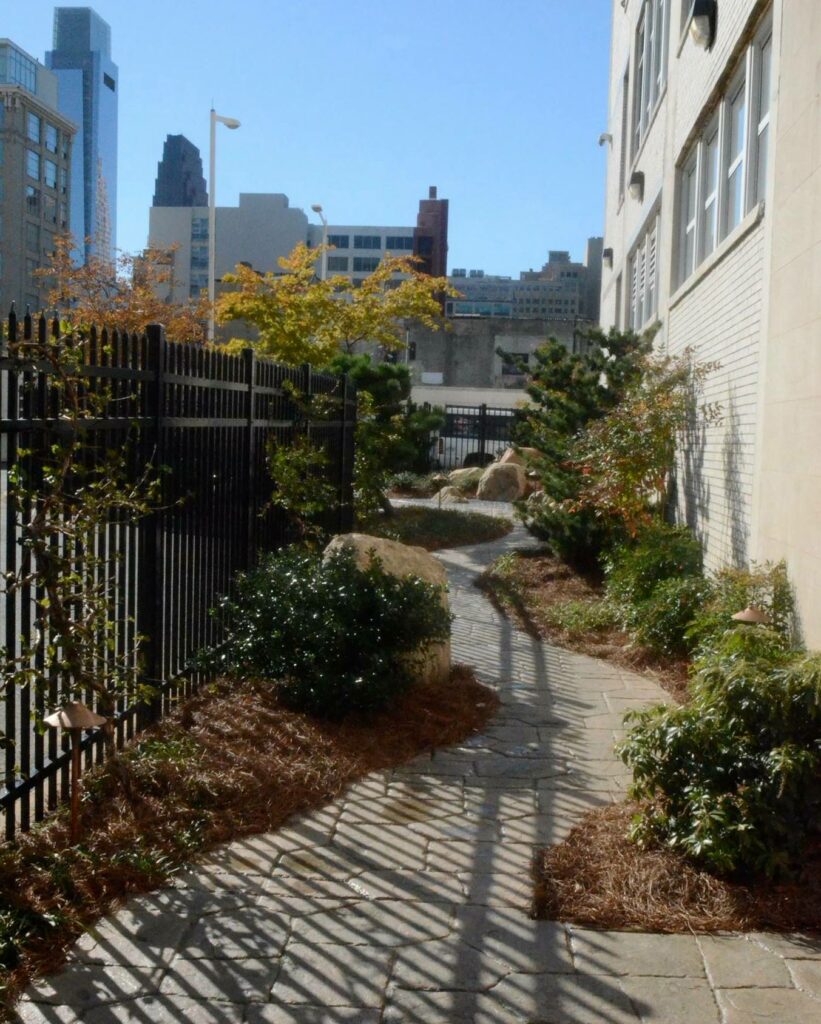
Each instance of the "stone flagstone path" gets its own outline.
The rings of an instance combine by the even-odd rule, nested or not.
[[[604,932],[527,919],[533,846],[560,840],[587,809],[621,797],[628,778],[612,752],[625,709],[663,698],[663,692],[649,680],[598,661],[550,647],[512,628],[472,586],[477,574],[500,554],[533,543],[520,528],[499,542],[439,553],[450,577],[455,659],[475,665],[480,676],[499,690],[503,704],[487,731],[459,747],[419,758],[398,771],[369,776],[333,803],[278,832],[230,844],[198,863],[171,888],[133,900],[80,939],[68,967],[31,988],[17,1008],[20,1022],[251,1024],[367,1024],[471,1022],[478,1024],[810,1024],[821,1021],[821,942],[770,935],[703,937]]]

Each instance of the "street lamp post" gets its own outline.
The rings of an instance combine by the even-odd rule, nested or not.
[[[323,207],[319,204],[313,204],[311,208],[320,218],[322,225],[322,251],[320,265],[320,280],[325,281],[327,273],[327,230],[328,224],[323,212]]]
[[[216,191],[215,180],[215,158],[216,124],[220,122],[230,129],[236,129],[240,127],[240,121],[233,118],[218,115],[212,106],[210,113],[210,157],[209,180],[208,255],[208,290],[209,310],[208,341],[213,343],[215,334],[215,315],[214,311],[215,295],[215,214],[216,208],[215,195]]]

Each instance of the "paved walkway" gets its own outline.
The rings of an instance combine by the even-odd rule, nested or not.
[[[821,944],[766,935],[704,937],[602,932],[527,919],[533,846],[561,839],[584,810],[620,797],[627,779],[611,752],[625,709],[663,697],[655,684],[615,667],[542,644],[509,626],[472,585],[477,573],[498,555],[531,542],[519,528],[499,542],[440,553],[451,577],[455,658],[470,663],[501,692],[503,707],[486,732],[459,747],[417,759],[398,771],[368,777],[331,805],[280,831],[231,844],[206,858],[170,889],[133,900],[79,941],[72,964],[28,992],[18,1012],[22,1022],[86,1022],[317,1024],[321,1022],[528,1024],[809,1024],[821,1020]]]

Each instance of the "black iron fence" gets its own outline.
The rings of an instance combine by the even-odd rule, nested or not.
[[[92,331],[84,347],[83,379],[106,382],[108,400],[105,414],[82,423],[93,450],[126,450],[135,480],[149,464],[160,470],[162,494],[150,514],[132,523],[115,514],[96,532],[96,553],[111,563],[109,590],[113,627],[112,655],[137,668],[140,681],[154,686],[158,697],[148,706],[136,700],[136,691],[119,696],[116,709],[116,743],[120,745],[167,710],[171,702],[195,690],[202,680],[189,670],[192,656],[201,648],[219,643],[219,623],[208,613],[238,571],[252,564],[261,552],[279,548],[290,540],[288,521],[270,502],[272,488],[265,455],[270,444],[289,446],[298,435],[306,435],[327,454],[326,471],[339,496],[327,527],[344,531],[353,526],[352,487],[356,391],[346,379],[258,359],[248,350],[238,357],[195,345],[167,342],[161,327],[151,326],[143,335]],[[57,336],[59,324],[10,316],[0,361],[0,567],[5,574],[18,574],[28,556],[22,543],[27,511],[9,489],[9,473],[21,457],[35,467],[60,429],[59,400],[47,365],[15,356],[15,342]],[[53,675],[32,686],[3,685],[0,691],[0,738],[5,771],[0,778],[0,800],[8,839],[42,818],[69,794],[68,741],[38,725],[44,714],[64,701],[70,682]],[[42,594],[35,572],[27,586],[2,594],[0,645],[12,655],[24,651],[34,635]],[[87,765],[103,758],[101,736],[89,734],[83,746]],[[137,666],[137,637],[144,637]],[[321,403],[322,417],[311,411]]]
[[[446,420],[432,446],[432,462],[437,467],[443,469],[483,466],[491,462],[513,442],[513,432],[520,415],[516,409],[488,406],[484,404],[475,406],[445,405]]]

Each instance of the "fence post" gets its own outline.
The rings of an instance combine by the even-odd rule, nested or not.
[[[251,347],[242,351],[247,385],[246,400],[247,404],[246,415],[246,443],[245,448],[246,468],[246,498],[245,502],[246,512],[245,528],[246,532],[246,568],[252,567],[256,559],[256,546],[254,542],[255,497],[257,488],[256,469],[255,391],[256,363],[255,352]]]
[[[350,496],[349,478],[351,470],[348,464],[348,414],[349,392],[349,377],[347,373],[341,376],[341,390],[342,394],[340,428],[340,439],[338,507],[338,533],[345,533],[350,529],[351,521],[349,512]]]
[[[479,450],[482,466],[484,463],[484,458],[486,451],[487,425],[487,405],[483,402],[480,406],[479,425]]]
[[[137,632],[144,637],[142,648],[142,682],[157,687],[162,685],[163,621],[164,574],[163,541],[163,512],[159,508],[143,519],[139,529],[139,560],[137,610]],[[157,324],[148,324],[145,333],[146,369],[153,369],[153,377],[146,382],[144,418],[142,429],[142,462],[160,471],[163,464],[163,424],[165,396],[164,378],[166,349],[164,326]],[[141,705],[138,713],[140,729],[158,720],[162,712],[162,696],[161,691],[147,703]]]

